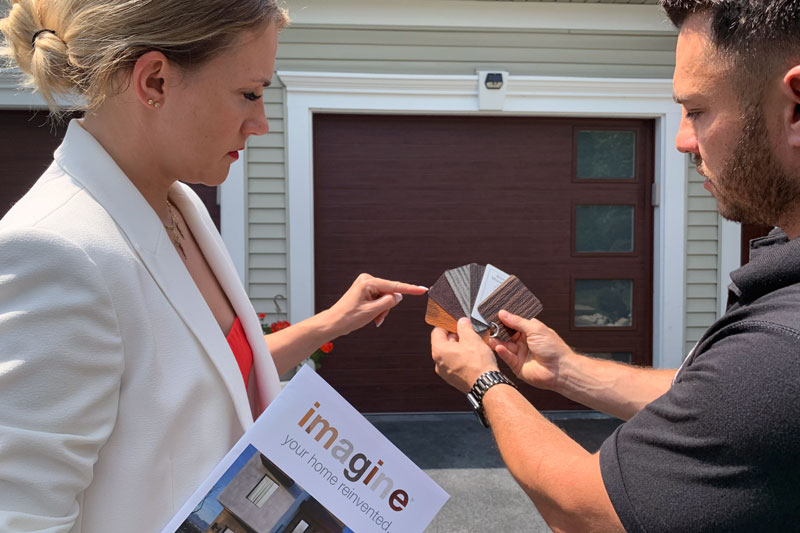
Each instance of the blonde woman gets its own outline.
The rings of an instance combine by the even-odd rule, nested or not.
[[[272,0],[13,0],[7,17],[0,22],[8,56],[51,105],[59,95],[77,92],[85,103],[84,119],[72,121],[52,165],[0,223],[0,531],[158,531],[279,390],[278,377],[325,342],[372,322],[379,323],[404,294],[422,294],[425,288],[362,275],[332,308],[264,339],[259,322],[221,240],[200,200],[180,181],[219,185],[249,138],[269,130],[261,95],[272,79],[278,32],[288,20]]]

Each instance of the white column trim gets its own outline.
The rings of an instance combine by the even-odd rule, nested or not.
[[[247,282],[247,190],[247,173],[246,168],[247,150],[245,150],[239,159],[231,165],[227,178],[220,186],[219,191],[220,195],[221,235],[235,266],[240,279],[245,287]]]
[[[727,303],[728,287],[731,282],[730,273],[741,266],[741,224],[729,221],[718,215],[719,221],[719,243],[718,266],[718,277],[717,281],[718,291],[718,317],[724,314]]]
[[[294,25],[385,27],[466,28],[475,27],[478,20],[482,29],[513,30],[555,30],[623,32],[642,32],[652,34],[674,34],[675,30],[661,10],[654,5],[535,2],[492,2],[469,0],[404,0],[400,10],[396,0],[289,0],[282,2],[288,9]]]
[[[503,111],[492,111],[492,115],[584,116],[655,118],[657,123],[655,179],[660,195],[659,206],[655,208],[654,247],[654,325],[653,351],[654,366],[661,368],[676,368],[683,359],[684,339],[686,212],[687,167],[685,157],[674,149],[673,141],[680,122],[680,107],[672,100],[672,82],[667,79],[624,79],[517,76],[511,74]],[[478,99],[478,76],[396,75],[278,71],[286,92],[287,163],[288,169],[289,303],[290,321],[297,322],[314,313],[313,155],[312,118],[316,112],[481,115]]]

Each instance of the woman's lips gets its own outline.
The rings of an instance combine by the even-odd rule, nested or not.
[[[227,154],[235,160],[238,160],[239,158],[239,152],[237,151],[232,151]]]

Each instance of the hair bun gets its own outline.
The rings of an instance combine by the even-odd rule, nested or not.
[[[189,0],[151,1],[88,0],[4,0],[12,6],[6,17],[0,19],[0,26],[5,46],[0,52],[12,66],[18,66],[24,75],[24,84],[37,90],[47,102],[53,114],[61,113],[55,99],[65,95],[68,102],[76,102],[71,108],[89,111],[98,110],[107,97],[123,92],[126,86],[124,80],[140,57],[151,50],[162,53],[168,61],[187,71],[198,68],[226,50],[243,33],[263,28],[274,23],[279,30],[289,22],[285,11],[277,6],[276,0]]]
[[[42,18],[46,18],[45,7],[34,0],[15,0],[7,17],[0,21],[0,30],[3,34],[5,43],[2,53],[11,65],[17,66],[22,72],[24,85],[36,89],[53,109],[55,106],[57,96],[71,93],[75,84],[67,46],[52,25],[43,22]]]
[[[56,32],[54,30],[48,29],[42,29],[35,32],[31,40],[31,46],[35,46],[38,36],[43,33],[51,33],[56,36],[57,36]]]

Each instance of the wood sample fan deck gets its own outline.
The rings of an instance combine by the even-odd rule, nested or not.
[[[473,263],[446,271],[432,286],[428,295],[428,305],[425,319],[428,324],[445,329],[453,333],[457,332],[457,320],[463,317],[471,317],[473,328],[486,342],[490,336],[508,342],[516,332],[503,324],[498,317],[499,311],[503,309],[527,319],[533,318],[542,311],[543,306],[536,296],[515,276],[507,274],[491,265],[484,266]]]

